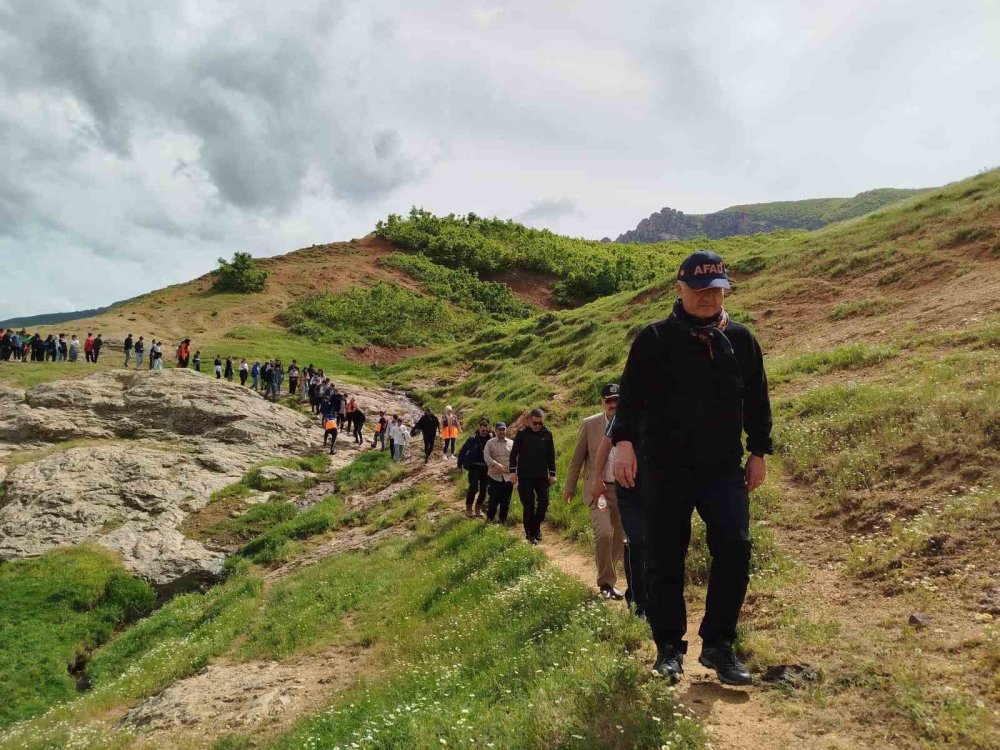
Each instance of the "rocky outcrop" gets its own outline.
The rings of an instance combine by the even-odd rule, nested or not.
[[[213,581],[222,572],[223,554],[183,535],[179,529],[186,516],[207,504],[213,492],[239,480],[251,466],[265,460],[299,455],[321,443],[322,433],[315,421],[293,410],[267,401],[245,388],[183,370],[170,369],[151,372],[101,372],[79,380],[46,383],[24,391],[0,387],[0,471],[4,473],[5,497],[0,503],[0,561],[36,555],[59,546],[92,541],[120,554],[126,567],[167,594]],[[416,407],[400,394],[378,389],[352,388],[352,394],[370,416],[379,410],[414,412]],[[306,473],[270,467],[262,470],[275,480],[303,480]]]

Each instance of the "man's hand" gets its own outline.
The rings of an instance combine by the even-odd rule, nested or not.
[[[762,456],[751,455],[746,462],[745,471],[745,479],[748,491],[752,492],[758,488],[764,481],[766,477],[766,465],[765,460]]]
[[[514,487],[516,487],[518,483],[518,477],[516,473],[512,473],[511,476],[511,482]]]
[[[548,479],[549,486],[552,486],[556,484],[557,480],[558,479],[554,476],[550,475]]]
[[[566,503],[570,503],[573,497],[574,493],[567,487],[564,491],[563,499]]]
[[[605,489],[604,487],[604,483],[601,479],[597,479],[593,482],[590,493],[592,498],[599,498],[601,494],[603,494]]]
[[[637,472],[637,460],[632,443],[629,441],[620,441],[615,447],[614,474],[616,481],[624,487],[631,488],[635,486],[635,480]]]

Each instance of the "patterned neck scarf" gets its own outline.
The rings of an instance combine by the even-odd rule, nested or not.
[[[676,299],[671,316],[687,330],[691,335],[698,339],[706,346],[710,359],[714,360],[716,347],[720,348],[725,354],[734,355],[731,343],[724,332],[728,325],[729,319],[728,313],[724,309],[711,318],[705,319],[695,317],[685,311],[681,299]]]

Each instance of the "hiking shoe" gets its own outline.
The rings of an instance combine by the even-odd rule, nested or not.
[[[666,679],[672,684],[676,684],[683,673],[683,650],[676,648],[662,649],[658,648],[656,660],[652,668],[655,674]]]
[[[624,599],[624,594],[619,590],[613,586],[606,584],[604,584],[599,587],[601,598],[613,600],[620,600]]]
[[[535,544],[540,543],[541,543],[542,539],[542,535],[540,531],[534,535]]]
[[[537,545],[538,541],[533,537],[529,535],[526,535],[526,540],[529,544],[533,545]]]
[[[481,508],[477,507],[474,514],[476,518],[483,518],[486,516],[485,515]]]
[[[704,646],[699,657],[699,663],[707,668],[715,670],[720,682],[727,685],[742,686],[753,684],[753,680],[748,670],[737,658],[731,646],[726,645],[722,646]]]
[[[473,518],[473,512],[471,507],[466,507],[465,512],[465,516],[469,518]]]

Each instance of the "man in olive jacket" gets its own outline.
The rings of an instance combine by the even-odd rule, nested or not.
[[[519,430],[514,438],[510,456],[510,468],[513,482],[517,489],[523,509],[523,523],[526,541],[537,545],[541,540],[541,528],[549,502],[549,489],[556,481],[555,451],[552,433],[544,425],[544,412],[536,407],[529,415],[528,428]]]

